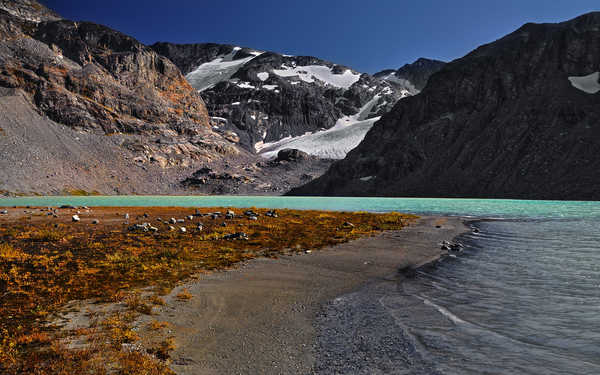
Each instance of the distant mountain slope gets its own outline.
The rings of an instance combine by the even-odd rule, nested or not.
[[[411,64],[407,64],[396,70],[385,70],[375,74],[374,77],[385,80],[389,82],[400,86],[409,90],[411,94],[415,95],[424,89],[430,76],[442,69],[446,63],[441,61],[421,58]]]
[[[311,134],[313,139],[323,139],[320,133],[335,127],[351,127],[358,124],[357,116],[360,111],[360,125],[347,131],[354,134],[360,133],[360,141],[369,127],[365,127],[363,120],[376,118],[389,111],[398,100],[414,92],[412,83],[407,79],[405,83],[390,82],[357,72],[347,67],[307,56],[291,56],[228,45],[206,44],[181,45],[157,42],[152,48],[176,63],[193,87],[199,90],[206,103],[215,127],[222,131],[232,131],[240,136],[240,143],[248,149],[272,156],[283,147],[296,147],[311,154],[323,157],[342,158],[357,142],[345,142],[313,143],[308,147],[304,138]]]
[[[260,194],[291,188],[282,178],[291,172],[255,166],[260,159],[238,146],[236,137],[213,130],[203,99],[170,60],[132,38],[102,25],[66,20],[42,5],[32,0],[0,1],[0,105],[3,111],[0,121],[0,192],[31,193],[62,193],[74,189],[95,190],[102,193],[159,193],[163,194],[189,192],[190,188],[179,184],[199,169],[211,168],[217,179],[193,188],[193,193],[235,193]],[[327,166],[318,161],[314,170],[310,160],[285,180],[295,183],[307,180],[306,171],[316,176]],[[228,176],[248,174],[245,178],[226,180],[224,169]]]
[[[558,24],[527,24],[511,34],[497,41],[480,47],[463,58],[453,61],[432,76],[421,94],[402,100],[372,128],[362,143],[343,160],[334,164],[324,176],[290,193],[300,195],[354,195],[555,199],[600,200],[600,81],[600,13],[595,12]]]

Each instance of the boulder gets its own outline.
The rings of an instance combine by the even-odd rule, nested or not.
[[[242,232],[239,232],[235,233],[227,235],[224,236],[223,239],[232,240],[248,240],[248,236],[246,233]]]
[[[72,221],[75,222],[79,222],[81,220],[79,216],[77,215],[73,215],[72,217]]]
[[[275,161],[277,162],[282,161],[295,161],[305,159],[306,159],[310,156],[307,153],[302,151],[298,149],[283,149],[278,152],[277,157]]]

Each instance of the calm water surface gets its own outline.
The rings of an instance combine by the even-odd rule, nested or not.
[[[411,341],[407,347],[413,348],[395,368],[397,373],[412,374],[600,374],[600,202],[517,201],[511,200],[437,199],[270,197],[177,197],[123,196],[119,197],[60,197],[0,198],[0,206],[24,205],[49,206],[64,204],[95,206],[172,206],[205,207],[211,206],[256,207],[384,212],[388,211],[465,216],[484,219],[476,224],[482,231],[478,234],[465,234],[460,239],[466,246],[465,251],[455,258],[449,258],[433,270],[422,271],[416,278],[385,291],[374,301],[387,315],[394,322]]]

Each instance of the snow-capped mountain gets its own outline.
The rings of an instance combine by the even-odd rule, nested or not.
[[[306,56],[292,56],[227,45],[207,44],[181,45],[166,43],[156,43],[153,48],[179,66],[192,86],[198,90],[205,101],[215,129],[224,132],[232,132],[239,136],[241,145],[268,158],[274,157],[281,148],[296,148],[318,157],[339,159],[359,143],[377,119],[392,108],[398,100],[416,93],[414,87],[419,85],[408,80],[401,82],[390,81],[355,71],[345,66]]]

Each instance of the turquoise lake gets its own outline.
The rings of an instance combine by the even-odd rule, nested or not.
[[[399,283],[387,282],[369,284],[365,290],[335,299],[336,322],[342,317],[353,323],[348,330],[350,336],[338,345],[342,353],[352,347],[362,354],[370,340],[390,342],[391,351],[373,353],[373,357],[360,357],[363,373],[398,373],[416,375],[515,374],[600,375],[600,202],[460,199],[298,197],[186,196],[124,196],[54,197],[0,198],[0,206],[169,206],[202,207],[220,206],[385,212],[392,211],[421,214],[462,216],[477,219],[469,225],[479,227],[479,232],[467,233],[453,240],[463,242],[464,252],[447,257],[434,268],[419,271],[415,278]],[[344,363],[356,363],[356,351],[349,351]],[[356,334],[356,321],[364,325],[364,330]],[[326,358],[321,373],[329,373]],[[375,332],[383,332],[383,336],[371,337]]]
[[[54,206],[66,204],[81,206],[148,206],[210,207],[214,206],[276,208],[379,212],[396,211],[411,213],[467,216],[493,218],[569,218],[600,217],[600,202],[568,201],[536,201],[514,200],[472,199],[403,198],[312,197],[281,197],[209,196],[110,196],[72,197],[49,196],[38,197],[0,198],[0,206]]]

